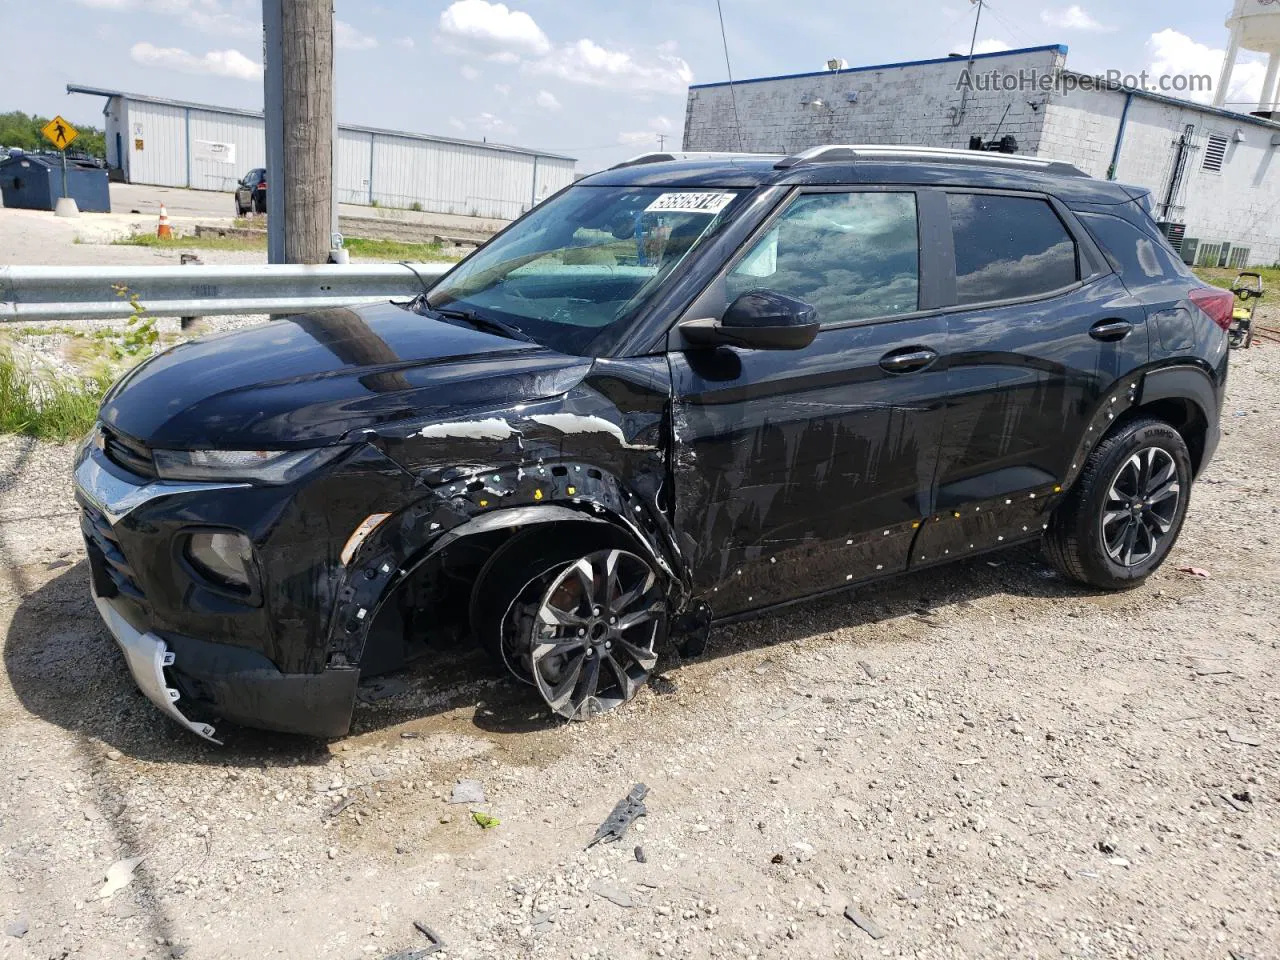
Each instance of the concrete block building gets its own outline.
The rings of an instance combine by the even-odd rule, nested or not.
[[[966,148],[975,136],[987,142],[1013,136],[1019,153],[1068,161],[1095,177],[1115,179],[1151,190],[1155,216],[1188,263],[1237,267],[1280,263],[1280,115],[1225,110],[1068,70],[1066,46],[1055,45],[964,57],[952,57],[692,86],[689,90],[684,133],[685,151],[794,152],[823,143],[868,143]],[[1174,84],[1194,83],[1195,78],[1171,78]]]

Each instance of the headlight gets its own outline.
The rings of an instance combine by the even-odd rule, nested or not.
[[[338,446],[296,451],[256,450],[252,451],[198,450],[193,451],[157,450],[153,452],[157,474],[164,479],[191,481],[241,481],[274,484],[288,483],[332,461],[346,451],[347,447]]]
[[[237,592],[247,593],[251,592],[252,574],[252,546],[244,535],[234,532],[202,532],[189,535],[186,551],[189,562],[204,577],[214,583]]]

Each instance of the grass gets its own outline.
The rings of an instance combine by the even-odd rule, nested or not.
[[[344,244],[352,256],[392,262],[404,260],[415,262],[436,261],[454,262],[461,258],[456,255],[444,253],[440,244],[422,243],[352,237],[345,239]],[[161,249],[200,249],[242,251],[266,250],[266,238],[250,238],[210,235],[162,239],[152,234],[135,234],[112,241],[117,245],[140,246]]]
[[[10,351],[0,345],[0,433],[24,435],[40,439],[63,441],[79,438],[88,432],[95,421],[101,400],[113,380],[111,374],[103,369],[82,378],[69,378],[38,374],[18,362]]]
[[[1230,288],[1238,275],[1238,271],[1233,269],[1205,268],[1197,267],[1194,272],[1207,283],[1224,288]],[[1262,275],[1264,290],[1269,292],[1273,290],[1280,290],[1280,265],[1270,267],[1253,267],[1249,269]]]

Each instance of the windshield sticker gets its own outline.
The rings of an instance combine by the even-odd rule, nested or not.
[[[664,212],[682,212],[714,215],[719,213],[732,202],[735,197],[734,193],[712,192],[673,192],[661,194],[645,209],[645,213]]]

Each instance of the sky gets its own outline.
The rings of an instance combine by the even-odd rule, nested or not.
[[[337,118],[342,122],[522,145],[574,156],[585,172],[658,147],[679,148],[689,83],[724,81],[727,69],[714,0],[335,0]],[[5,37],[0,111],[23,110],[101,126],[102,99],[65,93],[67,82],[227,106],[262,109],[261,0],[0,0],[0,37]],[[972,0],[840,0],[722,0],[731,66],[735,79],[819,70],[832,57],[855,66],[939,57],[969,49],[976,8]],[[992,0],[984,6],[977,36],[978,52],[1059,43],[1069,46],[1068,68],[1090,73],[1107,71],[1210,74],[1216,82],[1226,47],[1229,0],[1135,0],[1073,3]],[[1228,99],[1256,101],[1265,69],[1261,56],[1247,55]]]

